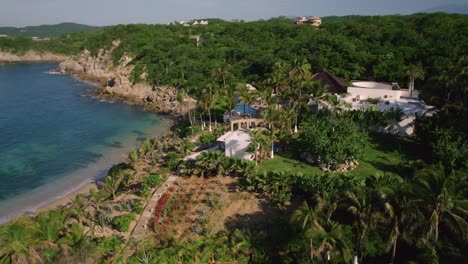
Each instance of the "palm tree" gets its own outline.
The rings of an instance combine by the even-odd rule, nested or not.
[[[252,145],[254,146],[255,150],[255,163],[261,162],[263,155],[270,146],[268,137],[265,130],[261,129],[257,129],[249,132],[251,134],[253,138]]]
[[[83,242],[86,236],[85,232],[84,234],[84,229],[82,225],[78,223],[72,223],[70,227],[67,231],[64,237],[60,238],[58,242],[61,248],[64,253],[64,255],[68,255],[68,251],[75,249]]]
[[[35,249],[35,246],[39,244],[39,241],[34,237],[35,233],[35,228],[33,223],[25,218],[21,218],[6,225],[0,227],[0,263],[29,263],[27,262],[35,263],[43,263],[42,258]]]
[[[250,106],[252,103],[256,101],[256,93],[252,91],[250,91],[244,83],[239,83],[236,88],[236,92],[240,100],[240,101],[244,103],[244,118],[246,115],[246,105]]]
[[[227,85],[227,79],[231,77],[232,75],[230,72],[230,68],[231,68],[230,64],[228,64],[224,62],[223,64],[219,65],[213,69],[212,73],[212,77],[216,79],[220,79],[223,89],[226,89]]]
[[[425,73],[423,68],[420,63],[416,65],[410,65],[404,73],[404,75],[409,77],[410,78],[409,87],[410,95],[411,97],[414,89],[414,85],[415,79],[424,79],[424,75]]]
[[[388,189],[386,192],[388,196],[388,202],[385,209],[386,211],[387,221],[390,227],[387,244],[387,251],[392,253],[389,262],[391,264],[395,263],[398,244],[399,239],[406,234],[411,235],[413,229],[415,229],[421,221],[419,217],[419,213],[411,206],[406,194],[407,190],[407,184],[403,184],[395,183],[392,188]]]
[[[276,126],[280,120],[280,111],[276,109],[274,109],[270,107],[271,108],[268,108],[262,112],[262,117],[266,120],[267,120],[270,125],[270,132],[271,152],[271,158],[274,158],[274,145],[276,137]]]
[[[232,111],[236,105],[237,103],[236,97],[237,91],[237,87],[232,85],[227,85],[223,91],[223,94],[226,98],[226,103],[229,110],[229,120],[231,123],[232,119]]]
[[[218,92],[212,84],[208,84],[204,89],[202,89],[201,93],[199,96],[199,102],[201,107],[203,111],[208,113],[209,119],[209,131],[212,132],[212,122],[211,111],[215,104],[217,99],[218,93]]]
[[[90,195],[90,202],[93,207],[94,207],[95,211],[99,211],[102,206],[104,202],[104,199],[108,197],[104,192],[100,191],[96,191],[95,189],[91,189],[89,193]]]
[[[389,206],[386,200],[386,195],[382,188],[386,188],[386,186],[382,184],[382,177],[371,176],[366,179],[366,184],[365,188],[357,189],[353,191],[346,191],[345,193],[347,210],[355,217],[354,222],[354,227],[356,239],[355,248],[355,256],[354,254],[355,263],[357,263],[357,259],[361,259],[361,243],[366,235],[368,230],[374,227],[377,222],[383,222],[385,218],[383,217],[384,208]]]
[[[83,220],[84,221],[87,214],[85,210],[85,208],[89,205],[90,201],[89,199],[85,198],[83,194],[77,194],[73,200],[72,198],[70,209],[70,216],[75,218],[80,224],[83,224]]]
[[[138,162],[139,158],[139,156],[137,150],[132,150],[128,155],[127,160],[130,164],[131,167],[135,170],[137,170],[137,166],[136,166]]]
[[[453,173],[449,175],[445,175],[443,168],[439,166],[433,166],[417,172],[412,181],[410,187],[411,203],[421,210],[429,221],[426,234],[426,239],[436,242],[439,238],[439,228],[441,223],[444,223],[453,230],[457,230],[458,234],[462,234],[462,238],[466,240],[466,232],[468,225],[466,220],[468,216],[467,211],[467,200],[463,193],[455,188],[457,184],[462,183],[466,180],[466,176],[460,175]]]
[[[116,195],[117,189],[118,191],[120,187],[123,179],[124,178],[123,174],[117,174],[112,176],[111,175],[107,176],[104,183],[100,182],[99,182],[103,190],[113,197],[111,198],[114,200],[116,199]]]
[[[402,109],[398,107],[397,108],[393,108],[393,107],[383,113],[384,118],[386,121],[388,125],[388,129],[390,132],[395,128],[396,124],[397,124],[402,121],[405,115]]]
[[[44,244],[48,247],[57,248],[57,244],[56,243],[59,238],[62,231],[65,227],[65,222],[69,219],[70,213],[68,210],[60,209],[55,210],[51,210],[39,214],[36,219],[38,224],[37,229],[37,236],[42,242]]]
[[[220,161],[221,157],[224,158],[224,154],[222,152],[218,151],[208,152],[210,151],[206,151],[201,153],[200,154],[197,158],[195,165],[201,169],[201,177],[205,177],[205,175],[210,175],[210,173],[216,171],[217,173],[218,162]]]
[[[331,219],[337,207],[337,202],[332,202],[334,195],[324,194],[315,197],[317,204],[314,208],[309,207],[306,202],[292,213],[291,222],[295,227],[299,226],[304,233],[306,238],[311,239],[311,257],[319,257],[324,263],[328,263],[332,255],[341,256],[343,262],[347,262],[351,257],[347,230],[345,230],[343,225]],[[314,244],[319,246],[315,249],[313,248]]]
[[[273,88],[276,93],[280,93],[283,89],[284,91],[287,81],[288,70],[287,67],[288,67],[285,63],[281,62],[276,62],[274,65],[273,71],[270,76],[266,81],[267,84],[273,85]]]
[[[238,229],[237,229],[232,233],[229,243],[230,241],[229,246],[231,250],[233,255],[234,261],[236,261],[237,256],[240,252],[244,252],[248,250],[252,246],[251,239],[251,234],[244,234]]]

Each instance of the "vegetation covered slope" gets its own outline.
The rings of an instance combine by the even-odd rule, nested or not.
[[[73,23],[63,23],[52,25],[29,26],[25,27],[0,27],[0,34],[4,34],[10,37],[24,37],[28,38],[33,37],[46,38],[57,37],[65,34],[69,34],[81,32],[85,32],[94,31],[99,29],[102,27],[98,27],[81,24]]]
[[[47,50],[60,53],[71,54],[87,49],[96,54],[100,48],[110,48],[114,39],[121,39],[121,45],[113,51],[114,61],[118,61],[124,53],[130,53],[134,58],[132,62],[136,67],[133,74],[135,82],[139,82],[141,73],[145,71],[149,74],[145,81],[151,84],[168,84],[180,87],[189,87],[196,90],[212,79],[212,69],[229,67],[232,82],[259,82],[266,79],[273,69],[275,63],[279,61],[292,61],[295,56],[304,57],[312,66],[312,73],[326,68],[336,75],[348,81],[355,79],[397,82],[403,87],[407,87],[410,75],[416,76],[416,89],[423,89],[423,98],[430,103],[440,107],[454,104],[459,106],[467,103],[466,78],[468,39],[468,20],[466,15],[437,14],[418,14],[407,16],[353,16],[346,19],[324,19],[322,26],[317,28],[306,25],[294,25],[290,19],[277,18],[266,21],[244,22],[226,22],[219,20],[210,21],[210,25],[185,27],[178,25],[120,25],[95,32],[74,34],[60,37],[44,43],[35,43],[23,39],[9,40],[0,38],[0,49],[23,51],[28,49]]]
[[[0,228],[0,263],[44,262],[49,263],[75,262],[130,263],[206,263],[210,262],[283,263],[350,263],[353,257],[364,263],[464,263],[467,246],[467,167],[468,147],[466,138],[467,64],[467,18],[460,15],[423,14],[414,16],[359,17],[325,22],[320,28],[294,24],[283,18],[248,23],[212,21],[209,26],[194,27],[151,25],[118,26],[93,33],[75,34],[45,43],[19,45],[19,39],[1,43],[2,47],[17,50],[29,48],[74,54],[86,48],[94,55],[101,48],[110,48],[113,40],[120,39],[122,43],[111,53],[116,63],[125,54],[130,54],[134,65],[133,82],[141,82],[140,75],[146,71],[148,84],[166,84],[188,89],[198,99],[198,111],[189,118],[191,124],[177,128],[168,138],[158,141],[145,141],[139,149],[132,152],[125,163],[110,170],[101,190],[79,197],[69,206],[30,217],[20,218]],[[415,86],[423,89],[423,97],[443,110],[431,118],[417,119],[415,132],[416,140],[395,138],[391,135],[372,134],[370,145],[355,140],[338,144],[320,136],[322,130],[310,129],[314,122],[303,103],[312,92],[316,97],[320,88],[309,82],[310,74],[325,68],[346,79],[367,79],[406,82],[409,77],[425,76],[425,80],[418,80]],[[277,142],[283,157],[255,167],[255,163],[226,158],[221,152],[203,152],[196,161],[180,162],[193,148],[192,141],[206,149],[224,130],[215,127],[212,134],[194,125],[193,117],[211,121],[212,113],[224,101],[226,105],[238,94],[244,102],[253,102],[259,95],[266,106],[262,115],[270,124],[269,128],[253,134],[255,161],[260,162],[272,153]],[[367,135],[383,120],[381,112],[348,112],[334,107],[318,116],[329,135],[339,136],[351,130]],[[179,186],[160,198],[156,206],[150,208],[151,218],[142,237],[127,236],[132,221],[142,215],[142,206],[160,183],[159,175],[167,175],[180,171]],[[324,172],[305,164],[298,158],[304,149],[333,162],[359,161],[361,167],[349,173]],[[250,212],[234,210],[220,218],[218,212],[228,212],[226,204],[259,208]],[[261,94],[250,95],[245,85],[237,86],[239,82],[253,82]],[[302,138],[314,138],[328,148],[314,146]],[[351,153],[340,160],[330,159],[344,150]],[[283,88],[275,98],[270,95],[272,87]],[[345,129],[333,129],[333,125],[342,123]],[[293,126],[299,126],[299,134],[293,133]]]

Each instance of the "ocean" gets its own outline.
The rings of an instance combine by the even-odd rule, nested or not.
[[[125,154],[137,146],[138,142],[148,137],[154,137],[166,131],[169,121],[154,113],[143,112],[140,107],[127,105],[120,102],[112,102],[91,98],[87,92],[94,85],[78,82],[69,76],[48,74],[50,70],[56,68],[57,64],[0,64],[0,224],[21,213],[34,210],[47,203],[73,191],[96,178],[105,176],[109,168],[125,159]]]

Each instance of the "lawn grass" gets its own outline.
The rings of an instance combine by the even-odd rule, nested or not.
[[[422,146],[410,139],[398,137],[387,134],[370,134],[370,144],[365,148],[363,158],[360,159],[358,168],[350,172],[347,172],[348,175],[352,175],[364,178],[373,175],[380,175],[386,173],[396,174],[401,175],[401,163],[410,160],[422,159],[425,160],[428,152],[424,150]],[[258,172],[265,172],[271,171],[280,172],[287,172],[302,173],[306,174],[311,173],[323,173],[318,167],[309,164],[293,157],[297,157],[298,155],[291,155],[291,153],[287,153],[283,155],[277,155],[274,159],[266,160],[258,166]]]
[[[289,173],[287,172],[302,173],[306,174],[309,173],[319,173],[323,172],[316,166],[313,166],[309,164],[302,161],[296,160],[282,156],[276,155],[274,159],[265,160],[265,161],[258,165],[257,169],[259,173],[272,171],[279,172],[284,172]]]

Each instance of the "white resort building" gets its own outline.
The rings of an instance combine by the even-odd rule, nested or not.
[[[350,103],[352,105],[352,109],[364,110],[375,105],[379,111],[384,112],[391,108],[399,108],[404,112],[405,116],[403,120],[397,124],[396,130],[394,132],[409,136],[413,134],[413,122],[417,115],[421,115],[434,109],[433,107],[426,105],[423,101],[419,99],[419,91],[415,90],[401,89],[397,83],[384,83],[368,81],[353,81],[351,87],[347,87],[347,95],[343,99],[346,103]],[[377,99],[377,103],[369,102],[369,99]]]
[[[253,155],[246,152],[252,140],[252,138],[249,133],[249,131],[244,129],[239,129],[241,130],[236,130],[230,131],[226,133],[217,139],[218,144],[220,149],[225,151],[225,156],[231,158],[235,157],[242,158],[250,160],[254,157],[251,156]]]

